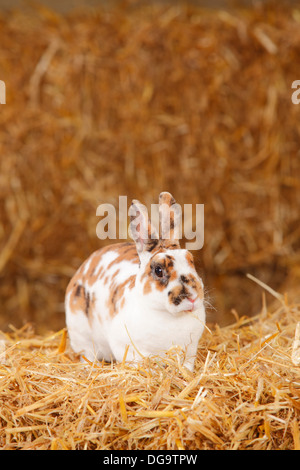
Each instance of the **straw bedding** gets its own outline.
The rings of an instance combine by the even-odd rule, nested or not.
[[[250,319],[242,318],[230,326],[208,330],[200,341],[195,372],[191,374],[181,366],[183,351],[171,350],[165,358],[156,357],[142,360],[138,367],[122,364],[81,364],[69,348],[65,330],[44,336],[36,336],[29,325],[2,335],[2,353],[0,357],[0,446],[4,449],[130,449],[165,450],[220,449],[300,449],[299,417],[300,413],[300,341],[299,304],[289,304],[287,299],[280,296],[278,307],[272,312],[264,305],[259,315]]]

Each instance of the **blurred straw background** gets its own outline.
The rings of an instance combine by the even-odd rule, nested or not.
[[[30,321],[38,331],[59,329],[64,326],[64,290],[75,270],[91,252],[106,243],[96,238],[96,207],[103,202],[118,205],[118,195],[139,199],[146,204],[156,203],[160,190],[171,191],[178,203],[205,203],[205,247],[195,255],[200,273],[204,279],[212,309],[208,320],[224,325],[232,322],[236,316],[256,315],[261,307],[262,289],[245,275],[249,273],[276,290],[297,299],[300,276],[300,231],[299,218],[300,196],[300,106],[292,103],[292,82],[300,78],[300,9],[281,3],[252,7],[208,10],[194,3],[128,3],[62,13],[39,5],[22,10],[3,11],[0,15],[0,79],[6,83],[6,105],[0,105],[0,328],[6,331],[11,324],[18,328]]]

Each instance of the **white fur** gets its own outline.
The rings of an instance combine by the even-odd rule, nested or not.
[[[184,364],[189,370],[193,370],[199,340],[205,327],[205,312],[203,296],[197,296],[196,290],[190,285],[186,285],[188,295],[194,302],[192,311],[192,302],[187,298],[183,298],[178,305],[170,302],[168,293],[180,285],[179,277],[189,275],[196,279],[198,284],[203,288],[203,283],[192,266],[188,264],[186,257],[186,249],[167,249],[157,254],[142,250],[138,251],[140,264],[126,260],[112,263],[119,256],[113,244],[111,250],[104,252],[93,274],[103,273],[91,285],[86,277],[93,258],[94,254],[85,262],[81,271],[83,275],[81,279],[77,276],[77,286],[80,281],[90,299],[94,299],[93,308],[88,316],[84,309],[76,309],[70,302],[72,291],[75,287],[75,282],[67,293],[65,301],[66,321],[71,345],[74,351],[83,355],[89,360],[122,361],[127,350],[126,361],[138,362],[142,356],[162,355],[173,346],[180,346],[185,352],[185,359]],[[176,279],[169,281],[167,286],[162,289],[156,288],[155,282],[151,279],[152,290],[144,292],[145,284],[149,278],[149,274],[143,278],[147,264],[154,257],[164,259],[168,255],[174,259],[173,268],[176,273]],[[121,285],[133,275],[136,275],[135,285],[131,289],[127,283],[123,295],[116,304],[117,312],[112,315],[109,306],[110,297],[115,287]],[[123,307],[120,306],[124,298]]]
[[[198,342],[203,332],[205,324],[205,310],[202,299],[197,299],[195,303],[195,309],[190,312],[184,310],[189,308],[189,301],[184,299],[179,306],[170,305],[166,293],[176,284],[178,280],[171,281],[163,293],[154,288],[149,294],[143,295],[144,282],[140,281],[148,257],[141,262],[141,266],[127,261],[112,266],[102,279],[97,280],[90,288],[86,283],[85,288],[89,290],[90,296],[95,295],[96,301],[91,323],[84,311],[75,311],[71,310],[69,301],[70,293],[66,296],[66,321],[72,348],[76,352],[81,353],[90,361],[98,359],[122,361],[125,351],[128,345],[126,361],[138,361],[141,356],[158,355],[162,354],[175,345],[182,347],[186,354],[185,366],[192,371],[197,350]],[[115,278],[115,285],[121,284],[132,275],[137,274],[136,285],[130,290],[128,286],[124,290],[125,304],[119,313],[111,317],[106,304],[110,294],[108,288],[104,284],[105,276],[111,277],[119,269],[119,274]],[[175,269],[179,274],[189,274],[191,270],[186,261],[184,255],[185,250],[171,250],[165,251],[176,258]],[[116,258],[115,252],[108,252],[102,258],[98,270]]]

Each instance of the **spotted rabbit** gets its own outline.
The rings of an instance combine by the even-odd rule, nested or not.
[[[117,243],[103,248],[95,252],[85,261],[72,278],[67,288],[65,302],[66,320],[71,346],[75,352],[80,353],[89,360],[122,361],[125,356],[127,361],[137,362],[141,356],[161,355],[174,345],[179,346],[185,351],[184,366],[193,371],[198,342],[205,326],[205,316],[203,284],[195,269],[192,255],[189,251],[180,248],[179,239],[175,237],[175,200],[168,192],[162,192],[159,197],[160,237],[148,219],[146,207],[134,199],[129,210],[131,232],[134,242]],[[169,231],[166,230],[166,223],[169,219]],[[167,232],[168,237],[163,236]]]

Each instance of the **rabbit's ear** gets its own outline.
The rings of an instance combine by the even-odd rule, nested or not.
[[[129,209],[130,223],[129,227],[130,235],[135,242],[138,254],[140,254],[143,252],[151,252],[158,246],[159,242],[159,236],[156,230],[152,225],[148,216],[148,212],[146,207],[137,200],[133,200],[131,205]]]
[[[180,239],[181,219],[181,208],[176,202],[174,198],[170,193],[166,192],[161,192],[159,198],[159,212],[160,228],[161,232],[160,236],[162,244],[165,248],[171,248],[176,249],[180,248],[179,237]]]

